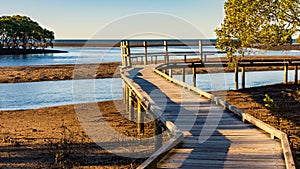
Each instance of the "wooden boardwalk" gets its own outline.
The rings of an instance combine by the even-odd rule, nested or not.
[[[214,105],[206,99],[201,97],[193,92],[191,92],[165,80],[154,73],[151,66],[144,66],[140,68],[136,67],[127,70],[125,75],[133,81],[141,90],[141,94],[147,97],[151,97],[152,100],[164,110],[164,115],[176,125],[185,135],[183,142],[178,147],[173,149],[165,156],[161,159],[157,166],[159,168],[186,168],[190,169],[195,168],[270,168],[285,168],[285,163],[280,142],[276,140],[271,139],[270,135],[250,124],[245,124],[237,117],[223,109],[223,107]]]

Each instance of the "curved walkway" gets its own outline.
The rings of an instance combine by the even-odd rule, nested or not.
[[[158,168],[186,168],[190,169],[195,168],[270,168],[285,168],[285,163],[281,146],[279,141],[273,140],[270,135],[250,124],[246,124],[234,115],[223,109],[223,107],[212,104],[209,100],[205,99],[194,93],[180,87],[167,81],[153,72],[153,67],[149,66],[148,67],[134,68],[127,70],[126,75],[129,78],[142,90],[141,94],[145,95],[145,97],[151,97],[154,102],[165,110],[164,115],[176,125],[185,135],[184,140],[178,147],[171,150],[167,155],[162,158],[158,164]]]

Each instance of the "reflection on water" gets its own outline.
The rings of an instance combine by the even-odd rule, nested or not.
[[[121,79],[115,78],[117,79],[106,79],[88,80],[66,81],[51,81],[43,82],[27,83],[5,84],[0,84],[0,91],[1,95],[0,100],[0,110],[9,110],[32,109],[44,107],[80,103],[95,102],[109,100],[117,100],[122,98],[122,90]]]

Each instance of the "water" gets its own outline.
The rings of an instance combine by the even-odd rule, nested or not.
[[[122,98],[122,88],[121,79],[100,79],[98,80],[56,81],[50,82],[21,83],[15,84],[0,84],[0,110],[10,110],[31,109],[52,106],[57,106],[61,105],[82,103],[103,101],[108,100],[116,100]],[[68,51],[68,53],[42,54],[24,55],[0,55],[0,67],[7,66],[19,66],[42,65],[75,64],[109,62],[121,62],[120,52],[120,48],[102,47],[58,47],[54,49]],[[229,90],[234,88],[234,77],[233,73],[219,73],[217,74],[203,74],[197,75],[197,87],[207,91],[220,90]],[[283,71],[272,71],[268,72],[246,72],[246,87],[252,87],[270,84],[279,83],[283,81]],[[256,51],[255,55],[289,55],[293,56],[300,55],[300,51],[289,51],[285,52],[279,51],[268,51],[266,52]],[[191,47],[170,47],[169,52],[181,52],[190,49],[193,51],[199,51],[197,46]],[[163,46],[162,48],[153,47],[148,50],[150,52],[164,52]],[[203,51],[212,51],[216,50],[213,46],[205,46]],[[143,52],[142,48],[132,49],[132,52]],[[191,75],[187,75],[187,82],[191,84]],[[289,79],[293,80],[293,73],[289,72]],[[82,43],[82,41],[75,41],[71,43]],[[180,80],[181,76],[174,76]],[[248,55],[254,55],[252,52]],[[216,56],[225,56],[220,54]],[[61,43],[65,43],[63,40]],[[199,56],[191,56],[195,57]]]
[[[83,47],[85,48],[77,47],[58,47],[54,49],[68,51],[68,53],[41,54],[18,55],[0,55],[0,67],[9,66],[21,66],[44,65],[48,65],[69,64],[79,64],[90,63],[113,62],[121,62],[120,52],[121,53],[119,48],[96,47]]]
[[[53,106],[65,105],[69,104],[95,102],[109,100],[115,100],[122,99],[122,84],[121,79],[117,78],[113,79],[108,79],[86,80],[64,81],[53,81],[41,82],[27,83],[5,84],[0,84],[0,91],[1,95],[0,100],[0,110],[13,110],[32,109]]]
[[[101,63],[102,62],[121,62],[121,51],[119,47],[55,47],[56,50],[68,51],[68,53],[42,54],[16,55],[0,55],[0,67],[9,66],[21,66],[44,65],[73,64]],[[254,50],[250,50],[250,52],[246,52],[246,55],[252,56],[256,55],[265,56],[281,56],[279,55],[300,56],[300,51],[272,51]],[[171,46],[168,48],[169,52],[183,52],[188,50],[191,51],[199,51],[199,46]],[[117,44],[120,40],[92,40],[88,42],[92,44],[92,43],[107,45]],[[55,43],[63,43],[78,44],[86,42],[86,40],[56,40]],[[164,52],[164,47],[149,47],[147,52]],[[203,46],[203,51],[217,51],[217,49],[213,46]],[[143,53],[145,49],[141,48],[132,48],[131,51],[133,53]],[[198,40],[182,40],[182,42],[187,43],[194,42],[198,43]],[[217,55],[207,57],[225,57],[225,54],[215,54]],[[207,44],[216,41],[214,40],[206,40],[202,43]],[[142,43],[142,40],[132,40],[132,43]],[[162,40],[149,40],[149,42],[158,42],[162,43]],[[181,59],[184,57],[174,57],[170,59]],[[189,58],[195,58],[200,57],[196,55],[194,56],[189,56]],[[178,42],[175,40],[168,40],[171,42]],[[159,58],[163,60],[163,57]]]
[[[94,102],[109,100],[117,100],[122,99],[122,80],[118,77],[113,79],[82,80],[68,81],[52,81],[28,83],[4,84],[0,84],[0,91],[1,95],[0,100],[0,110],[13,110],[32,109],[44,107],[72,104]],[[230,90],[234,88],[234,73],[217,73],[213,74],[197,74],[197,87],[205,91],[224,90]],[[246,87],[254,87],[263,85],[279,83],[283,82],[283,71],[271,71],[267,72],[246,72]],[[191,75],[187,75],[186,78],[187,83],[192,84]],[[289,79],[293,81],[293,71],[289,71]],[[181,80],[181,75],[175,75],[174,77]]]

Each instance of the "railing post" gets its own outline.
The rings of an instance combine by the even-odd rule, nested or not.
[[[126,66],[132,66],[130,55],[131,51],[130,50],[130,46],[129,41],[127,41],[125,42],[126,46],[125,44],[126,48],[126,59],[127,61]]]
[[[147,65],[148,64],[147,53],[148,53],[147,50],[147,41],[145,41],[143,42],[144,48],[144,65]]]
[[[294,84],[298,84],[298,65],[295,65],[294,70]]]
[[[125,51],[124,46],[125,46],[123,41],[121,42],[120,43],[121,52],[122,62],[122,66],[125,66],[125,57],[124,59]]]
[[[160,147],[161,149],[163,141],[162,134],[162,128],[158,119],[155,120],[154,131],[154,137],[155,147],[155,151],[157,151]]]
[[[201,61],[203,62],[203,49],[202,40],[199,40],[199,52]]]
[[[129,97],[130,93],[130,90],[127,86],[125,91],[126,103],[126,109],[127,113],[129,110],[129,106],[130,96]]]
[[[239,79],[238,81],[239,77],[238,79],[239,71],[238,65],[239,64],[235,65],[235,74],[234,72],[235,76],[235,83],[234,81],[235,86],[235,90],[238,90],[239,88]]]
[[[137,112],[138,110],[137,114],[138,112],[137,117],[137,126],[138,134],[140,135],[144,133],[144,114],[142,110],[141,100],[138,99],[137,102],[137,110],[138,108]]]
[[[169,77],[173,77],[173,72],[172,68],[170,69],[169,70]]]
[[[284,69],[284,84],[288,84],[288,71],[289,67],[288,64],[285,64]]]
[[[126,98],[127,100],[126,93],[126,87],[127,87],[124,81],[123,82],[123,100],[125,105],[127,102],[127,101]]]
[[[193,65],[192,70],[192,79],[193,77],[192,82],[194,84],[192,84],[195,88],[197,86],[196,81],[196,73],[197,75],[196,70],[196,65],[195,67],[194,63],[192,63],[192,67]]]
[[[242,89],[245,89],[245,84],[246,82],[245,79],[246,81],[245,76],[245,66],[243,66],[242,69]]]
[[[134,120],[134,106],[133,95],[132,91],[130,92],[129,93],[129,104],[128,108],[129,106],[129,112],[128,110],[129,114],[129,120],[132,121]]]
[[[164,41],[164,46],[165,56],[164,61],[165,59],[165,63],[169,63],[169,59],[168,50],[168,42],[166,41]]]
[[[183,82],[187,81],[185,80],[186,78],[185,77],[186,71],[185,73],[185,68],[182,68],[182,82]]]

